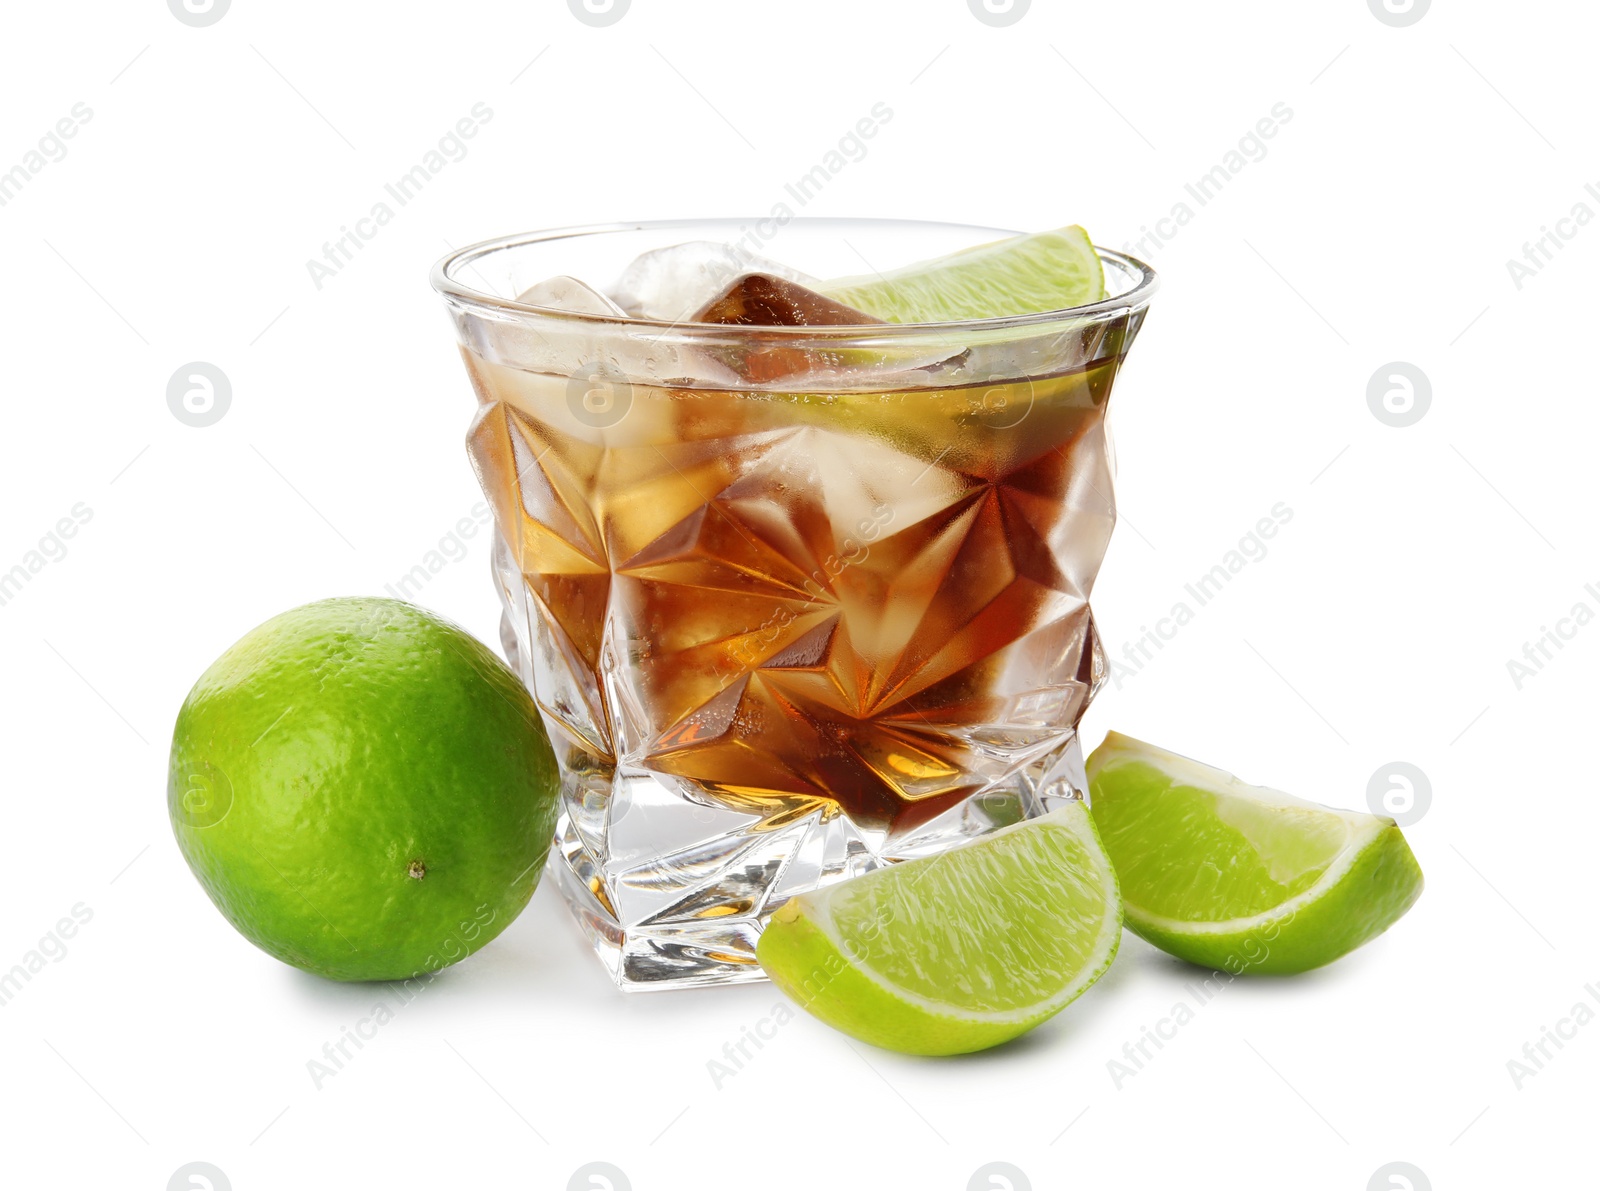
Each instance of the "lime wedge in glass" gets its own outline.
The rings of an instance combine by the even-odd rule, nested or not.
[[[945,1055],[980,1050],[1010,1040],[1048,1019],[1094,983],[1110,964],[1120,939],[1121,909],[1117,883],[1086,807],[1076,801],[1055,812],[993,832],[936,856],[908,861],[792,899],[772,916],[757,946],[758,959],[776,984],[817,1018],[867,1043],[908,1054]]]
[[[1056,230],[1007,238],[885,273],[833,280],[818,287],[819,292],[841,303],[893,323],[926,323],[975,319],[1060,310],[1100,301],[1106,295],[1102,263],[1085,231],[1075,224]]]
[[[1123,889],[1128,927],[1157,947],[1190,962],[1229,972],[1294,973],[1324,965],[1382,933],[1405,913],[1421,893],[1424,878],[1414,856],[1393,819],[1325,807],[1271,789],[1248,785],[1227,773],[1113,731],[1088,759],[1092,812]]]

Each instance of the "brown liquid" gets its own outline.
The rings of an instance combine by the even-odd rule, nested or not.
[[[1017,767],[1075,725],[1094,683],[1097,652],[1087,599],[1114,520],[1102,416],[1117,360],[1056,377],[964,388],[819,396],[634,387],[619,407],[596,417],[569,401],[569,380],[497,365],[465,352],[482,405],[468,444],[499,523],[582,699],[537,692],[547,714],[602,765],[627,764],[689,779],[718,799],[782,821],[832,804],[859,823],[906,830]]]

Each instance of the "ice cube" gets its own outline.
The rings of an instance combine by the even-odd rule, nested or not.
[[[762,273],[812,287],[818,281],[799,271],[758,256],[739,246],[708,241],[691,241],[646,252],[630,263],[610,289],[610,297],[630,316],[668,321],[685,321],[745,274]]]
[[[770,326],[882,325],[882,320],[828,298],[800,284],[770,274],[752,273],[739,278],[692,316],[694,322],[729,325]],[[764,342],[754,335],[742,348],[728,345],[710,349],[710,354],[731,366],[743,379],[763,383],[806,373],[833,371],[848,365],[849,353],[799,346],[782,342]]]
[[[607,296],[574,277],[562,275],[544,280],[519,294],[516,300],[521,303],[577,313],[618,317],[626,317],[623,310]]]
[[[779,276],[756,272],[740,277],[693,316],[693,322],[772,326],[809,326],[881,324],[883,320],[833,300],[802,285]]]
[[[591,379],[597,369],[611,376],[627,376],[632,382],[655,383],[683,375],[680,354],[675,345],[619,332],[602,324],[581,319],[561,319],[558,314],[543,318],[524,320],[475,320],[468,345],[484,359],[533,372]],[[574,277],[562,275],[549,278],[519,293],[516,301],[547,310],[622,320],[628,317],[609,297]],[[730,379],[725,369],[719,379]]]

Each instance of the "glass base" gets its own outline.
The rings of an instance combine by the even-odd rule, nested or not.
[[[1083,756],[1075,729],[1059,723],[1064,698],[1089,698],[1106,671],[1092,623],[1084,631],[1092,683],[1082,688],[1051,688],[1017,698],[1011,721],[959,728],[967,762],[955,784],[972,792],[922,820],[906,814],[895,828],[847,812],[831,801],[757,800],[741,805],[686,778],[611,759],[596,691],[570,659],[501,539],[496,542],[493,567],[503,604],[502,645],[512,667],[536,695],[562,772],[561,810],[547,867],[602,962],[620,988],[631,991],[765,980],[754,953],[765,919],[789,898],[900,861],[932,855],[975,836],[1052,810],[1087,790]]]
[[[1005,781],[975,795],[893,841],[859,828],[834,807],[798,818],[768,817],[732,809],[680,779],[641,770],[618,771],[609,783],[569,774],[548,869],[608,972],[623,991],[638,991],[765,980],[754,950],[766,917],[791,897],[902,860],[930,855],[995,828],[1052,810],[1084,790],[1083,760],[1076,735],[1070,733]]]

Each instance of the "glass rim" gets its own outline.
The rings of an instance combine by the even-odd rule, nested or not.
[[[579,225],[517,233],[480,241],[455,250],[436,261],[429,273],[431,287],[448,301],[482,313],[503,316],[533,316],[558,322],[627,331],[636,328],[646,331],[713,336],[746,335],[859,340],[941,335],[956,332],[1020,330],[1123,313],[1146,306],[1159,288],[1159,277],[1150,265],[1128,254],[1092,244],[1102,263],[1112,263],[1135,277],[1133,285],[1123,292],[1092,303],[1043,311],[941,322],[780,326],[724,324],[625,317],[579,312],[521,302],[461,282],[459,272],[491,254],[543,242],[614,233],[682,228],[688,231],[709,226],[755,222],[754,218],[700,218]],[[1025,234],[1004,229],[926,220],[799,216],[784,222],[813,226],[850,225],[971,227],[975,231],[993,231],[1002,236]]]

